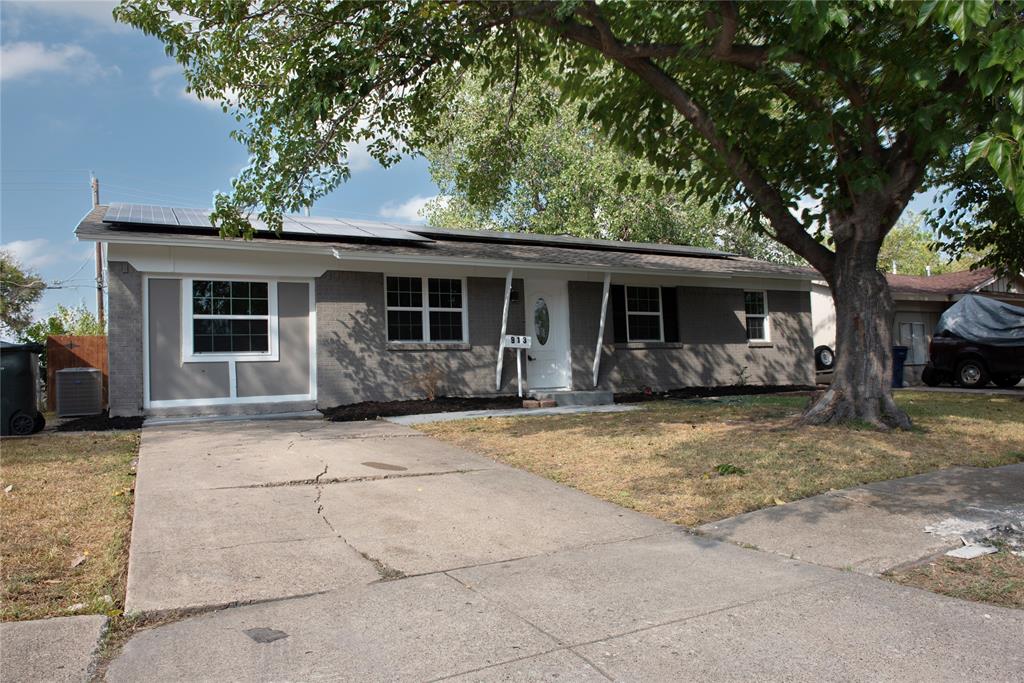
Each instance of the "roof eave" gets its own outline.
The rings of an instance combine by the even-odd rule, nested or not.
[[[333,254],[337,260],[385,260],[395,262],[429,263],[443,265],[482,265],[491,267],[534,270],[539,269],[558,269],[576,272],[609,272],[633,275],[663,274],[714,279],[728,279],[741,277],[798,281],[810,281],[812,276],[799,273],[777,273],[742,270],[720,271],[715,272],[680,268],[628,268],[612,266],[566,264],[553,262],[451,257],[425,255],[397,254],[385,254],[375,251],[344,250]],[[251,249],[262,251],[278,251],[285,249],[294,253],[315,254],[332,254],[332,244],[325,243],[298,244],[294,242],[263,243],[257,240],[248,241],[242,246],[227,240],[205,242],[198,244],[194,241],[163,237],[147,237],[140,233],[122,234],[109,230],[102,235],[80,234],[76,228],[76,237],[82,241],[128,244],[238,250]]]

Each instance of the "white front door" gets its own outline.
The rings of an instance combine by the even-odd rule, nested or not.
[[[563,280],[540,280],[527,277],[525,285],[525,307],[527,334],[532,337],[532,346],[527,352],[527,380],[530,389],[569,389],[571,384],[567,282]]]

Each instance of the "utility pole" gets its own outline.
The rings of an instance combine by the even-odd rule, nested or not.
[[[103,247],[102,242],[97,242],[95,246],[95,262],[97,297],[97,320],[101,329],[105,328],[104,282],[103,267]],[[99,206],[99,182],[95,175],[90,174],[90,181],[92,197],[92,205],[94,209]]]

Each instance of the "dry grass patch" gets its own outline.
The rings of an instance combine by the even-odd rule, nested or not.
[[[869,482],[903,477],[955,465],[994,466],[1024,461],[1024,401],[1018,397],[905,392],[896,398],[915,419],[915,431],[887,433],[844,427],[798,427],[793,424],[808,399],[801,396],[749,396],[710,401],[666,401],[647,404],[636,412],[485,419],[421,425],[424,432],[619,504],[674,523],[696,525],[772,505]]]
[[[892,573],[888,577],[895,582],[924,589],[957,598],[1012,608],[1024,608],[1024,559],[1003,550],[998,553],[969,560],[944,557],[924,565]]]
[[[100,432],[96,433],[47,433],[24,439],[4,439],[0,447],[0,488],[12,487],[10,492],[0,493],[0,539],[2,594],[1,620],[10,621],[76,614],[117,613],[123,605],[132,514],[134,477],[131,462],[138,452],[138,432]],[[76,610],[68,609],[75,605],[84,605]]]

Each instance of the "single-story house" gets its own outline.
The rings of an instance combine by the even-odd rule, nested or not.
[[[698,248],[489,231],[456,230],[289,215],[279,236],[259,224],[254,240],[221,239],[201,210],[123,204],[96,207],[76,227],[78,239],[103,243],[108,279],[110,406],[112,415],[283,412],[363,402],[422,398],[427,392],[461,397],[516,393],[516,352],[504,346],[505,335],[529,335],[533,345],[523,354],[523,382],[529,392],[614,391],[742,384],[810,385],[814,380],[810,293],[812,275],[806,270]]]
[[[895,308],[892,332],[893,344],[909,347],[904,373],[904,382],[908,384],[920,384],[922,371],[928,360],[931,337],[941,314],[952,304],[968,294],[980,294],[1019,306],[1024,305],[1024,276],[999,277],[989,268],[978,269],[924,276],[893,274],[886,274]],[[826,346],[835,347],[835,311],[829,288],[824,282],[817,281],[812,284],[812,305],[815,347]]]

